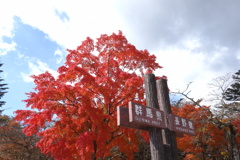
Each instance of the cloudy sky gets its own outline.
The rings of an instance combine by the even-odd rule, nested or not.
[[[228,73],[234,73],[240,69],[240,0],[210,0],[206,1],[198,0],[186,0],[182,1],[174,0],[92,0],[85,1],[77,0],[43,0],[39,1],[31,0],[0,0],[0,47],[1,63],[4,63],[2,77],[8,85],[9,89],[7,94],[3,98],[6,102],[4,114],[11,115],[13,111],[20,109],[24,109],[25,105],[22,101],[27,98],[25,93],[30,92],[34,86],[32,79],[28,77],[33,74],[37,75],[47,70],[53,74],[56,74],[56,69],[64,63],[66,54],[66,48],[75,49],[88,36],[92,38],[96,38],[103,34],[110,34],[121,30],[128,40],[139,49],[148,49],[150,53],[155,54],[160,65],[164,68],[154,73],[158,76],[165,75],[169,78],[168,85],[173,92],[177,89],[183,90],[189,82],[193,82],[191,86],[191,94],[196,98],[200,98],[207,95],[207,85],[213,78],[224,75]]]

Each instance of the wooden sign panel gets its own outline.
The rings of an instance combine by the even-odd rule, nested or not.
[[[119,106],[117,109],[117,125],[119,126],[131,128],[143,130],[147,130],[148,128],[149,127],[145,126],[134,123],[129,122],[129,110],[128,108]]]
[[[179,133],[191,135],[195,136],[196,134],[193,121],[187,119],[171,114],[170,113],[168,117],[169,119],[169,130]]]
[[[149,107],[133,102],[129,102],[129,121],[133,123],[134,123],[151,127],[162,128],[166,128],[165,124],[164,113],[164,112],[158,109],[153,108]]]

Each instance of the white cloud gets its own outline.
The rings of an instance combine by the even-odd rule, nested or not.
[[[101,34],[115,32],[121,29],[121,23],[117,13],[112,6],[113,1],[109,0],[105,0],[101,1],[97,0],[81,1],[77,0],[67,1],[51,1],[45,0],[39,1],[25,0],[19,1],[9,0],[4,6],[0,7],[0,11],[2,8],[2,15],[8,15],[8,19],[12,20],[14,16],[19,16],[24,23],[37,28],[42,31],[49,36],[49,38],[66,48],[72,49],[77,47],[87,36],[92,37],[97,37]],[[63,19],[59,18],[60,13],[65,15]],[[10,32],[12,28],[7,27]]]
[[[48,64],[45,63],[40,61],[41,60],[33,60],[35,61],[31,60],[33,61],[28,61],[28,64],[30,71],[29,73],[25,73],[21,72],[21,75],[25,83],[26,82],[31,82],[34,80],[29,76],[34,75],[38,75],[47,71],[52,74],[55,78],[58,76],[58,73],[54,70],[50,68],[49,68]]]
[[[201,81],[197,80],[205,75],[206,74],[203,74],[205,69],[207,69],[202,67],[202,64],[205,58],[204,55],[200,54],[190,54],[192,53],[186,50],[180,50],[176,48],[172,48],[172,49],[157,51],[159,52],[154,54],[157,55],[158,59],[157,60],[162,67],[163,65],[163,67],[160,71],[155,74],[159,76],[164,75],[168,76],[168,84],[171,91],[182,90],[184,90],[186,86],[189,82],[194,82],[192,86],[191,87],[195,86],[195,84],[201,88],[207,80],[208,79],[200,80]],[[201,90],[201,93],[205,91]]]
[[[216,0],[208,3],[202,3],[202,1],[193,1],[189,0],[184,3],[177,3],[174,1],[150,1],[127,1],[97,0],[81,1],[77,0],[65,1],[51,0],[53,1],[44,0],[40,1],[24,0],[21,1],[9,0],[4,2],[0,7],[0,17],[1,21],[0,28],[0,36],[12,37],[13,21],[13,17],[18,15],[24,23],[37,28],[47,34],[49,38],[66,48],[75,49],[87,36],[95,38],[104,33],[108,34],[122,30],[130,42],[138,48],[143,49],[148,49],[158,57],[158,61],[164,68],[156,73],[158,76],[165,75],[169,77],[169,86],[171,90],[180,89],[184,89],[187,84],[192,80],[191,93],[194,97],[201,97],[207,94],[207,84],[215,77],[234,71],[239,65],[240,59],[240,55],[235,52],[234,48],[239,51],[239,45],[235,45],[239,42],[238,29],[239,31],[239,20],[232,15],[238,15],[239,11],[233,1],[230,3],[223,1],[216,3]],[[31,70],[29,74],[21,73],[26,82],[31,82],[29,75],[42,73],[49,69],[48,65],[38,60],[27,62]],[[62,50],[56,50],[53,54],[58,57],[57,62],[58,64],[62,62],[64,56]],[[15,45],[11,46],[4,47],[14,49]],[[62,20],[61,15],[65,16]],[[217,5],[208,5],[217,3]],[[215,6],[210,8],[207,6]]]
[[[24,54],[18,53],[17,54],[19,59],[24,58]]]
[[[54,55],[58,57],[56,61],[57,64],[59,64],[63,62],[65,57],[65,54],[62,50],[58,49],[54,52]]]
[[[13,26],[13,14],[7,9],[10,9],[6,7],[8,6],[0,5],[0,18],[1,22],[0,27],[0,37],[4,36],[8,37],[12,37],[13,36],[12,32]]]
[[[200,40],[195,37],[194,37],[190,39],[188,39],[182,43],[185,45],[183,46],[190,50],[195,50],[199,48],[200,46],[201,48],[201,45]]]
[[[7,8],[8,5],[5,5],[7,6],[1,4],[0,7],[0,22],[1,20],[0,27],[0,55],[6,55],[8,52],[13,51],[15,50],[16,44],[14,42],[8,43],[7,43],[3,41],[3,37],[12,38],[13,36],[12,30],[13,28],[13,20],[12,16],[11,9]]]
[[[224,52],[226,52],[228,48],[220,48],[223,53],[221,55],[218,51],[210,56],[200,52],[196,53],[197,49],[201,44],[198,44],[195,40],[192,42],[185,42],[186,45],[183,49],[171,47],[163,50],[155,51],[154,52],[160,65],[164,67],[164,68],[154,74],[160,76],[165,74],[168,78],[168,83],[169,87],[172,92],[184,91],[189,83],[192,82],[189,88],[189,96],[199,100],[201,98],[205,100],[209,97],[207,97],[211,90],[208,85],[212,80],[217,77],[222,76],[230,72],[229,68],[224,68],[217,70],[210,69],[214,63],[218,62],[222,63],[221,59],[223,59],[225,55]],[[208,100],[203,102],[206,104],[210,104]],[[223,66],[219,65],[218,68]]]
[[[8,52],[16,50],[15,49],[16,43],[12,42],[13,43],[7,43],[3,42],[0,38],[0,47],[1,45],[0,50],[0,56],[6,55]]]

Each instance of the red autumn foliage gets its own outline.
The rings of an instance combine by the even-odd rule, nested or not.
[[[209,108],[205,106],[199,107],[192,105],[186,105],[181,108],[177,108],[173,107],[173,112],[179,116],[189,119],[193,120],[195,124],[195,127],[197,135],[193,136],[185,135],[182,137],[177,138],[178,149],[185,153],[185,159],[210,159],[225,158],[229,157],[229,142],[228,135],[226,138],[226,133],[230,134],[228,131],[230,126],[224,126],[224,123],[228,124],[230,120],[225,118],[221,120],[222,126],[218,126],[218,119],[216,119]],[[239,128],[239,118],[231,122],[235,128]],[[239,145],[240,143],[240,137],[238,133],[235,139]]]
[[[150,55],[147,50],[138,50],[126,40],[120,31],[118,34],[106,35],[102,35],[95,43],[92,39],[88,38],[79,46],[74,50],[68,50],[69,53],[66,58],[66,63],[58,69],[59,77],[55,78],[48,72],[33,77],[35,85],[35,92],[31,92],[27,94],[26,106],[34,110],[17,110],[15,120],[22,121],[26,126],[24,132],[28,135],[36,134],[42,139],[36,144],[44,154],[51,154],[56,160],[66,159],[64,160],[81,159],[101,159],[114,156],[118,160],[123,156],[129,159],[133,159],[133,153],[138,151],[138,139],[136,131],[132,129],[122,128],[118,127],[116,121],[116,112],[117,106],[124,106],[130,101],[144,102],[143,73],[148,72],[152,72],[160,67],[154,55]]]

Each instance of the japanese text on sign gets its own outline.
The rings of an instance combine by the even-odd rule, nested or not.
[[[130,122],[135,122],[137,123],[146,125],[159,128],[165,128],[164,113],[163,111],[153,108],[148,107],[134,102],[129,102],[129,118]]]
[[[183,133],[183,134],[196,135],[193,123],[193,121],[180,117],[176,116],[177,115],[170,114],[169,117],[169,129],[172,131]]]

